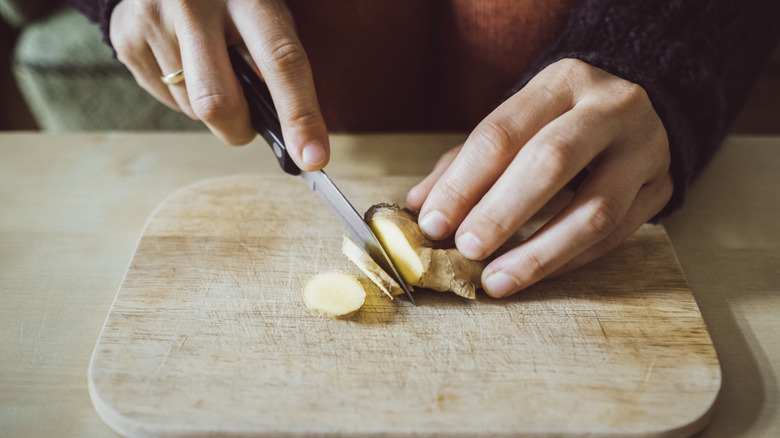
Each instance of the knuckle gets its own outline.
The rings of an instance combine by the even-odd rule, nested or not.
[[[574,161],[574,145],[570,140],[557,136],[549,136],[542,140],[540,144],[533,153],[531,159],[531,168],[535,170],[540,176],[547,176],[545,177],[567,174]]]
[[[651,136],[650,147],[650,152],[654,158],[656,156],[656,167],[663,172],[667,172],[671,164],[671,157],[669,141],[667,133],[659,119],[658,127]]]
[[[526,277],[528,283],[532,283],[548,276],[551,272],[543,261],[535,251],[530,251],[525,253],[523,259],[524,259],[522,268],[523,276]]]
[[[111,42],[117,55],[117,60],[128,68],[137,80],[140,80],[140,75],[143,75],[148,68],[155,68],[155,65],[150,66],[148,65],[149,61],[143,56],[143,50],[137,46],[134,42],[125,40],[118,44]]]
[[[596,198],[589,203],[590,209],[587,214],[587,225],[590,231],[598,237],[605,238],[611,234],[618,228],[623,210],[620,202],[613,196],[603,194]]]
[[[657,123],[633,125],[626,129],[631,129],[630,138],[631,143],[629,143],[634,150],[638,159],[642,162],[646,169],[648,181],[655,180],[660,178],[669,171],[672,162],[668,137],[665,129],[660,121],[656,119]]]
[[[138,61],[137,51],[135,49],[135,45],[122,34],[113,34],[112,32],[111,41],[112,45],[116,53],[118,59],[122,64],[130,66],[132,65],[136,65]]]
[[[671,157],[668,152],[668,148],[657,153],[653,155],[654,163],[654,171],[652,175],[653,178],[663,178],[663,175],[668,174],[671,166]]]
[[[221,136],[226,143],[231,146],[242,146],[247,144],[253,140],[255,136],[251,133],[238,134],[230,133],[230,135],[224,135],[224,132]]]
[[[117,6],[112,17],[112,23],[117,22],[109,28],[109,38],[119,61],[126,65],[136,65],[141,62],[144,49],[147,41],[151,41],[159,34],[160,10],[158,2],[154,0],[133,0],[128,2],[127,8],[121,4]]]
[[[200,119],[206,123],[215,122],[234,116],[240,109],[239,101],[224,93],[218,92],[209,92],[205,91],[201,92],[194,90],[190,98],[191,107],[195,115]]]
[[[153,17],[158,17],[160,12],[160,8],[158,2],[154,0],[133,0],[132,4],[134,12],[137,18],[143,19],[145,21]]]
[[[299,107],[301,108],[296,108],[289,114],[284,117],[286,124],[300,128],[315,128],[321,124],[321,115],[315,108],[307,107]]]
[[[617,79],[612,86],[612,92],[619,102],[628,107],[650,107],[650,100],[644,88],[635,83],[621,79]]]
[[[295,40],[286,36],[278,38],[269,44],[267,51],[265,55],[266,65],[273,70],[282,73],[300,70],[306,68],[308,61],[302,45]]]
[[[614,80],[599,95],[602,99],[604,116],[624,120],[628,117],[636,123],[640,123],[639,128],[660,125],[660,121],[651,103],[648,95],[643,87],[632,82],[617,78],[613,78]]]
[[[460,206],[467,205],[468,201],[468,197],[465,191],[462,187],[451,179],[446,179],[443,183],[440,189],[441,196],[444,198],[444,205]]]
[[[480,150],[487,153],[491,156],[504,156],[515,153],[512,146],[512,136],[503,123],[496,123],[492,121],[485,121],[477,126],[473,134],[476,141],[480,146]]]
[[[162,24],[163,20],[161,6],[158,0],[133,0],[129,13],[133,21],[133,26],[126,26],[128,31],[141,35],[145,35],[147,39],[154,39],[160,35],[163,27]]]
[[[565,58],[558,61],[562,72],[572,75],[580,75],[585,74],[589,71],[588,64],[578,59],[572,58]]]
[[[581,84],[589,82],[593,80],[594,68],[585,62],[578,59],[570,58],[565,58],[556,62],[555,64],[558,76],[562,81],[572,84]]]
[[[490,230],[492,235],[497,237],[502,240],[511,235],[516,231],[515,227],[511,220],[502,215],[486,214],[481,217],[483,222],[479,227],[480,230]]]

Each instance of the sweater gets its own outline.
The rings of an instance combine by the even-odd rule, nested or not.
[[[583,0],[577,3],[569,2],[565,11],[551,11],[550,31],[540,37],[538,28],[535,35],[537,41],[548,46],[523,53],[529,62],[514,62],[523,69],[515,73],[514,86],[508,84],[506,98],[519,90],[537,73],[554,62],[564,58],[575,58],[643,87],[666,129],[669,141],[674,192],[670,201],[654,220],[667,216],[683,204],[686,189],[718,149],[750,91],[751,87],[775,46],[780,35],[780,1],[752,0],[647,0],[640,2],[613,0]],[[431,107],[431,101],[442,95],[420,92],[417,111],[437,114],[436,120],[426,119],[424,123],[399,125],[399,129],[456,129],[464,126],[447,122],[446,108]],[[100,26],[107,44],[111,12],[119,0],[70,0],[74,5]],[[350,127],[348,123],[342,123],[344,129],[364,131],[378,128],[369,124]],[[411,114],[416,109],[405,102],[401,107]],[[442,2],[434,2],[433,14],[440,11]],[[500,96],[495,96],[493,107],[501,102]],[[327,110],[323,109],[329,127],[334,125],[327,117]],[[447,74],[434,68],[433,75]],[[479,122],[471,117],[466,123]],[[487,114],[488,108],[482,110],[482,117]],[[517,32],[527,38],[520,27]],[[318,73],[313,63],[315,79]],[[320,100],[327,103],[320,92]],[[558,30],[556,22],[563,23]]]

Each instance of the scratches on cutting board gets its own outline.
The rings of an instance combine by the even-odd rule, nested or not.
[[[618,436],[659,436],[659,430],[683,431],[710,407],[721,383],[717,356],[662,228],[644,225],[637,236],[599,261],[500,301],[481,294],[473,303],[430,291],[419,291],[418,307],[400,299],[389,301],[379,295],[350,321],[329,320],[308,315],[300,299],[300,285],[319,270],[356,269],[340,254],[342,228],[305,186],[279,178],[230,177],[198,185],[166,201],[146,230],[97,344],[90,372],[90,385],[111,413],[126,413],[135,424],[144,424],[155,435],[181,431],[204,435],[236,430],[261,430],[297,435],[374,435],[430,435],[432,424],[444,435],[519,434],[527,431]],[[385,193],[388,200],[405,189],[403,180],[380,182],[353,184],[364,206],[371,203],[364,193]],[[261,195],[274,192],[273,203]],[[24,330],[38,329],[36,321]]]
[[[653,360],[649,366],[646,373],[644,380],[645,384],[646,383],[649,381],[655,365],[657,358],[653,358]]]
[[[597,322],[605,340],[609,341],[609,336],[604,326],[598,313],[596,313],[595,318],[596,322]]]

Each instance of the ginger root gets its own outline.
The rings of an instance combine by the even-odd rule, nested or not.
[[[342,251],[347,257],[351,261],[383,292],[392,299],[397,295],[403,294],[404,292],[400,285],[381,268],[365,251],[345,235],[343,238]]]
[[[453,242],[435,242],[425,237],[416,222],[416,214],[397,205],[379,204],[370,208],[364,217],[404,279],[409,285],[441,291],[451,291],[460,296],[470,299],[476,299],[476,289],[481,285],[481,275],[485,262],[468,260],[455,247]],[[365,303],[366,291],[354,276],[340,272],[325,272],[317,275],[309,280],[303,288],[303,300],[306,306],[313,311],[325,316],[343,319],[353,316]],[[404,293],[399,284],[389,275],[360,247],[344,235],[342,251],[356,266],[390,298]]]
[[[402,209],[397,205],[379,204],[370,208],[364,218],[376,235],[405,280],[411,285],[441,291],[451,291],[464,298],[476,299],[476,288],[481,286],[481,275],[486,263],[467,259],[455,248],[451,241],[448,248],[447,243],[435,242],[427,238],[418,227],[416,214],[408,209]]]
[[[347,318],[355,314],[364,303],[366,295],[365,289],[355,277],[341,272],[326,272],[314,276],[304,285],[302,293],[304,303],[309,309],[327,317],[340,318]]]

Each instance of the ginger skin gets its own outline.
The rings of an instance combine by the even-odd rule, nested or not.
[[[476,299],[476,290],[481,284],[481,275],[486,263],[467,259],[455,248],[452,242],[436,242],[429,239],[423,234],[417,223],[417,215],[410,210],[401,208],[397,205],[385,204],[377,204],[367,211],[365,219],[376,235],[405,280],[411,285],[441,291],[451,291],[464,298]]]
[[[400,285],[381,268],[365,251],[345,235],[342,244],[342,251],[347,257],[351,261],[383,292],[392,299],[397,295],[403,294],[404,292]]]

